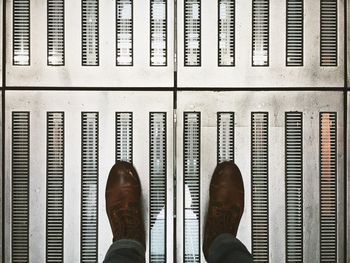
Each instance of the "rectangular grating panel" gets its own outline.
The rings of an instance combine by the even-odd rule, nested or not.
[[[11,227],[12,239],[12,263],[29,262],[29,173],[30,137],[30,117],[29,112],[13,112],[12,115],[12,172],[12,218]]]
[[[303,4],[303,0],[287,0],[286,29],[286,66],[303,66],[303,15],[304,17],[303,8],[304,10]]]
[[[337,262],[337,156],[337,117],[335,112],[322,112],[320,115],[320,262]]]
[[[150,41],[151,39],[150,48],[151,46],[150,61],[150,66],[166,66],[167,64],[167,0],[151,0],[150,7],[150,21],[151,25],[150,28],[151,36]]]
[[[82,3],[82,66],[98,66],[99,64],[99,0],[83,0]]]
[[[269,0],[252,0],[253,2],[252,35],[252,66],[269,66]]]
[[[321,0],[321,13],[320,20],[321,18],[320,37],[320,66],[337,66],[337,0]]]
[[[268,228],[269,224],[268,219],[268,112],[253,112],[251,116],[251,161],[252,203],[252,253],[255,262],[269,262],[269,239]]]
[[[116,48],[117,52],[116,63],[117,66],[133,66],[133,0],[116,0]]]
[[[47,189],[46,234],[46,262],[63,262],[64,222],[64,112],[48,112],[47,115]]]
[[[65,25],[64,18],[64,0],[48,0],[47,3],[48,35],[48,65],[53,66],[63,66],[65,62],[65,56],[64,51],[65,47],[64,30]]]
[[[21,65],[26,66],[30,65],[30,0],[13,0],[13,65],[19,66]]]
[[[133,147],[133,113],[131,112],[116,112],[116,160],[121,160],[126,161],[132,163]]]
[[[98,140],[99,136],[99,114],[96,112],[82,112],[82,142],[81,179],[81,262],[97,262],[98,236],[98,180],[99,160],[99,156],[98,152],[99,144]]]
[[[184,0],[184,35],[185,33],[184,40],[184,45],[185,49],[184,58],[184,66],[200,66],[201,64],[201,0]]]
[[[218,112],[217,115],[217,163],[220,163],[224,161],[228,161],[229,160],[234,161],[234,113],[232,112]]]
[[[303,127],[302,112],[285,112],[285,143],[286,165],[285,174],[286,172],[286,262],[303,262],[303,153],[302,155],[303,147]]]
[[[167,165],[166,154],[167,150],[166,145],[166,113],[150,113],[150,238],[150,256],[149,260],[153,263],[161,263],[166,262],[166,194],[166,179],[167,171],[166,173]]]
[[[184,263],[195,263],[200,262],[200,112],[185,112],[184,115],[184,165],[183,163],[184,175],[183,195],[184,201],[183,205],[184,211]]]
[[[218,3],[218,66],[234,66],[235,62],[235,0],[219,0]]]

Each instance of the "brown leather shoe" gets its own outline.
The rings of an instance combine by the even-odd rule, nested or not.
[[[203,250],[206,259],[208,259],[210,246],[216,237],[224,233],[229,233],[236,236],[238,228],[244,209],[244,189],[242,177],[239,169],[231,160],[218,164],[213,174],[210,185],[209,196],[209,204],[205,228]]]
[[[107,182],[105,195],[106,199],[106,209],[113,234],[113,241],[124,239],[130,239],[138,241],[145,247],[145,232],[143,219],[141,209],[141,187],[138,175],[132,164],[122,161],[117,161],[117,163],[111,168]]]

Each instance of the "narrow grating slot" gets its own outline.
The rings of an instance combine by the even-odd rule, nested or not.
[[[133,147],[133,116],[132,112],[117,112],[116,115],[116,160],[121,160],[132,163]]]
[[[99,64],[99,0],[83,0],[82,3],[82,66],[98,66]]]
[[[166,194],[166,175],[167,163],[166,154],[167,150],[166,145],[166,113],[150,113],[150,262],[155,263],[162,263],[166,262]]]
[[[303,159],[302,148],[303,129],[302,112],[286,112],[285,117],[285,138],[286,168],[286,262],[303,262],[303,163]]]
[[[151,44],[150,42],[151,47],[150,62],[151,66],[167,66],[167,0],[151,0],[151,12],[150,16],[151,26]]]
[[[184,27],[185,32],[184,43],[185,50],[184,63],[185,66],[201,66],[201,0],[184,0],[184,23],[185,29]]]
[[[47,200],[46,223],[46,262],[63,262],[64,222],[64,112],[48,112],[47,115]]]
[[[286,25],[287,26],[286,31],[287,36],[286,37],[286,66],[303,66],[303,8],[303,0],[287,0],[287,4]]]
[[[337,117],[335,112],[327,113],[323,111],[320,115],[320,262],[337,262],[337,182],[337,129],[336,131],[337,123]]]
[[[269,226],[268,215],[268,113],[264,112],[256,112],[251,115],[252,134],[251,141],[251,166],[252,196],[252,251],[254,262],[269,262],[269,237],[268,230]]]
[[[252,66],[269,66],[269,0],[253,0],[253,6],[252,35],[252,43],[253,47],[252,52]]]
[[[183,167],[184,171],[184,183],[183,187],[184,209],[184,263],[195,263],[200,262],[200,112],[184,112],[184,163]]]
[[[217,162],[220,163],[224,161],[234,161],[234,113],[232,112],[218,112],[217,115]]]
[[[64,36],[64,0],[47,0],[48,8],[47,12],[48,20],[48,61],[48,65],[53,66],[63,66],[65,62],[64,49],[65,49]]]
[[[98,258],[98,181],[99,159],[98,150],[99,144],[98,140],[99,134],[99,127],[98,112],[82,112],[82,164],[81,172],[82,170],[81,179],[81,262],[97,262]]]
[[[218,3],[219,12],[218,19],[218,66],[234,66],[235,62],[235,0],[219,0]]]
[[[12,221],[11,225],[12,241],[12,263],[27,262],[29,261],[29,172],[30,134],[29,124],[30,126],[29,119],[30,117],[29,112],[13,112],[12,115]]]
[[[337,66],[337,7],[337,0],[321,0],[321,17],[320,48],[320,62],[321,66]]]
[[[13,0],[13,65],[18,66],[29,66],[30,64],[30,0]]]
[[[133,0],[116,0],[116,48],[117,52],[116,63],[117,66],[133,66]]]

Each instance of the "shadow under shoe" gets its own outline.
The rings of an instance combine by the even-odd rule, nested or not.
[[[239,169],[231,160],[218,164],[214,171],[210,184],[209,195],[209,204],[205,228],[203,250],[205,258],[208,260],[209,252],[210,247],[215,238],[224,233],[229,233],[236,236],[238,228],[244,209],[244,191],[243,180]]]
[[[122,239],[129,239],[139,241],[145,248],[145,232],[141,206],[141,189],[140,180],[136,171],[132,164],[122,161],[117,161],[110,171],[107,182],[105,195],[106,199],[106,209],[113,235],[113,242]]]

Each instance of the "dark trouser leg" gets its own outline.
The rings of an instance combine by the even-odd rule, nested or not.
[[[118,240],[113,243],[110,247],[105,257],[104,262],[105,263],[144,263],[145,261],[145,250],[143,246],[138,242],[134,240],[122,239],[123,240]]]
[[[241,241],[240,241],[231,234],[221,234],[213,241],[210,247],[209,252],[208,263],[249,263],[253,262],[253,257]]]

